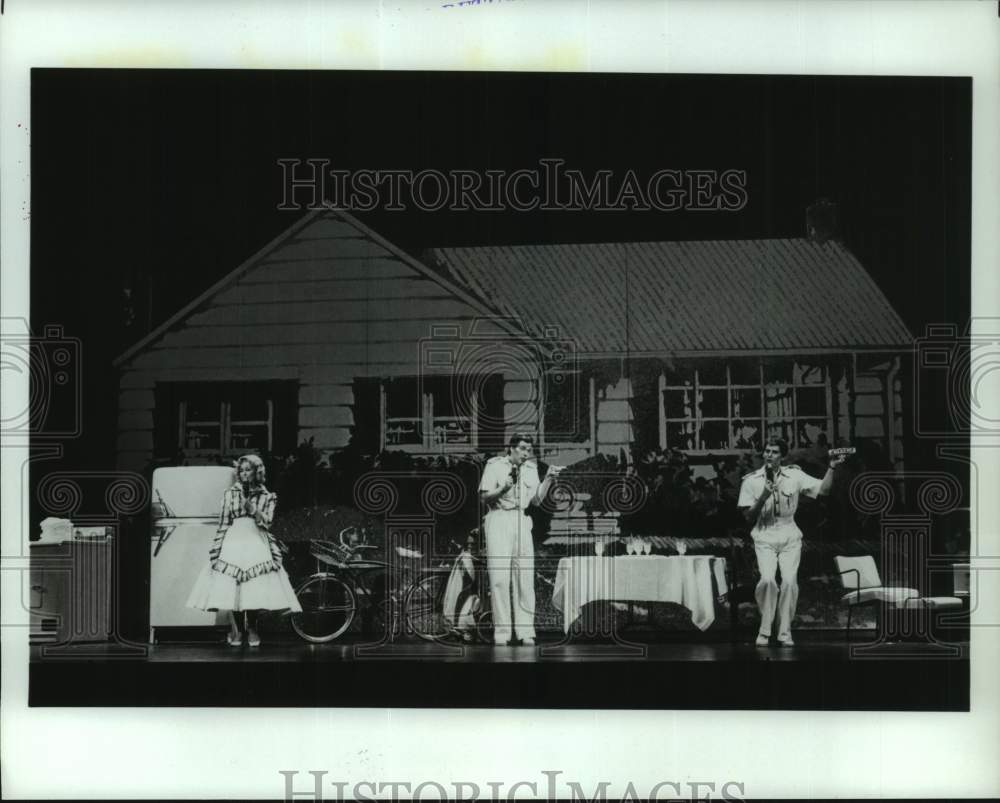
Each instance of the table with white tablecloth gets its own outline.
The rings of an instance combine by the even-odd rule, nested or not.
[[[572,622],[578,618],[586,604],[596,601],[669,602],[684,606],[691,611],[693,624],[704,632],[715,620],[715,600],[726,593],[725,558],[708,555],[639,555],[610,557],[583,556],[562,558],[558,563],[553,594],[553,605],[563,613],[564,632],[568,632]]]

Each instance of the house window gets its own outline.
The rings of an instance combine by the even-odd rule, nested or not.
[[[166,457],[182,452],[186,458],[231,457],[249,452],[283,452],[294,447],[297,412],[297,383],[280,382],[234,383],[167,383],[157,386],[157,427],[163,434],[157,438],[157,453]]]
[[[474,451],[478,445],[478,398],[474,383],[464,383],[451,377],[403,377],[384,381],[382,385],[382,442],[385,449],[417,452],[426,451]]]
[[[686,451],[713,452],[732,450],[761,449],[765,437],[777,436],[786,439],[791,449],[812,446],[823,433],[829,439],[832,426],[829,371],[825,365],[808,365],[793,361],[766,360],[753,362],[745,361],[701,364],[660,376],[661,448],[676,447]]]
[[[181,449],[190,456],[268,451],[273,449],[273,427],[274,407],[272,399],[262,398],[235,398],[218,400],[197,397],[181,402],[179,412]]]

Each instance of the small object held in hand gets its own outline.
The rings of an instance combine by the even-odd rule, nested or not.
[[[831,457],[846,456],[856,454],[856,447],[839,447],[828,450],[828,456]]]

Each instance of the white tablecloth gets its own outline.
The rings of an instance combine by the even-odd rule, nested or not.
[[[554,606],[563,612],[564,631],[568,632],[572,622],[576,620],[587,603],[600,600],[627,601],[670,602],[679,604],[691,610],[693,625],[705,631],[715,619],[715,599],[726,592],[725,559],[708,555],[680,556],[647,555],[640,556],[596,557],[585,556],[560,559],[557,569],[553,594]]]

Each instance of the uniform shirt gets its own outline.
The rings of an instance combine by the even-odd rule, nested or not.
[[[525,510],[534,498],[540,483],[537,470],[537,465],[533,462],[525,462],[520,465],[517,483],[498,499],[490,504],[491,509],[513,510],[518,509]],[[513,464],[507,455],[491,458],[484,468],[479,490],[492,493],[500,489],[510,477]]]
[[[763,505],[754,528],[758,529],[781,524],[794,523],[794,515],[796,511],[800,493],[816,499],[822,482],[806,473],[796,465],[778,467],[775,475],[774,492]],[[764,492],[766,483],[766,472],[764,466],[744,476],[742,481],[738,503],[739,508],[752,508]]]

